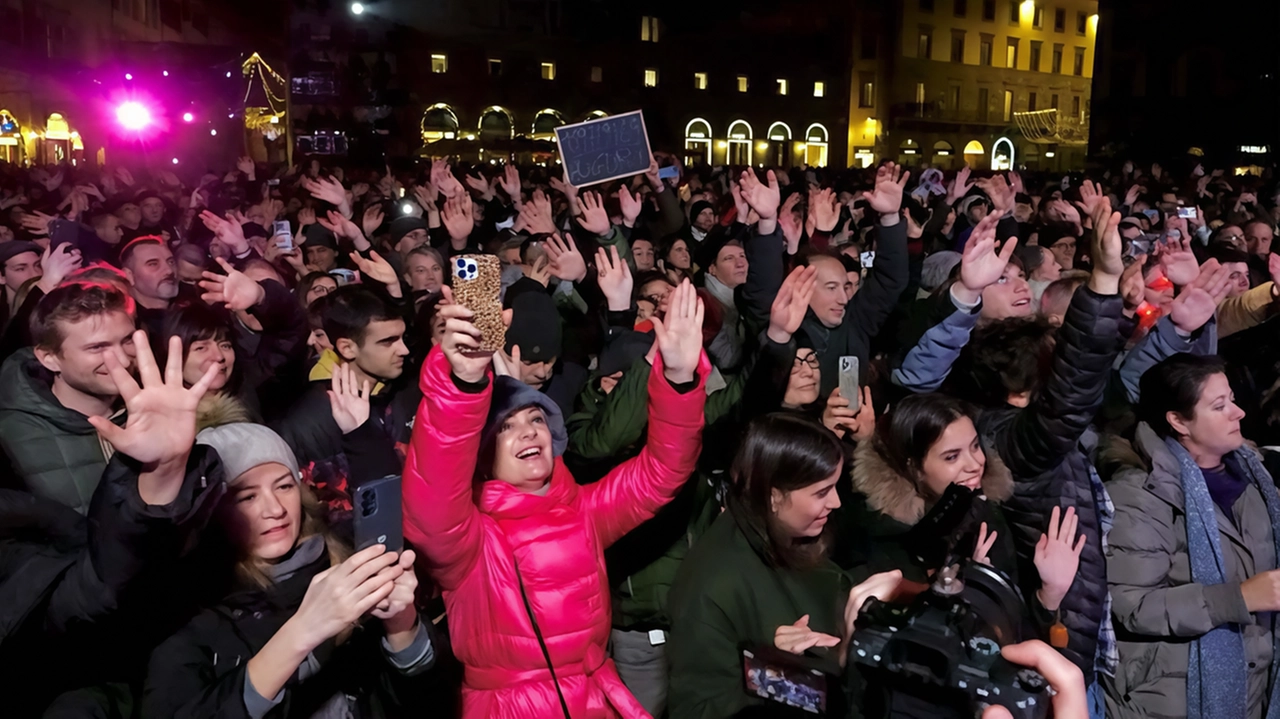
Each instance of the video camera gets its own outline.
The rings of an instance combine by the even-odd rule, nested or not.
[[[865,716],[906,717],[973,717],[992,704],[1006,707],[1015,719],[1042,719],[1048,716],[1051,702],[1046,679],[1034,670],[1009,663],[1000,654],[1000,646],[1020,642],[1024,602],[1003,574],[982,563],[948,564],[937,573],[931,589],[920,594],[911,605],[893,605],[871,598],[862,609],[850,644],[847,666],[860,668],[868,687],[862,703]]]

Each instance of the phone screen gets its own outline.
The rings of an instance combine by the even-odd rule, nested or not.
[[[745,688],[748,694],[786,705],[816,715],[825,713],[827,708],[827,678],[820,670],[794,665],[794,660],[774,652],[742,650]]]
[[[1197,217],[1197,212],[1195,207],[1179,207],[1177,213],[1178,217],[1183,218],[1193,218]]]
[[[859,360],[857,356],[842,356],[839,360],[839,385],[841,397],[850,401],[850,409],[856,413],[860,410],[861,391],[859,380]]]

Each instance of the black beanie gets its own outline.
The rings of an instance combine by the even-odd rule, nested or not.
[[[510,355],[513,347],[519,346],[522,362],[546,362],[560,355],[562,340],[562,332],[559,315],[552,298],[544,292],[526,292],[520,294],[511,304],[512,318],[506,333],[505,351]]]

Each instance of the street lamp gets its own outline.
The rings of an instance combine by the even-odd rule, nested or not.
[[[359,2],[353,2],[350,6],[350,10],[353,15],[360,15],[364,12],[365,8],[363,4]]]

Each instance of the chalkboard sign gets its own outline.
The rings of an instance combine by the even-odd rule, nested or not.
[[[626,114],[610,116],[572,125],[561,126],[555,129],[561,157],[570,184],[578,188],[646,172],[650,165],[650,148],[642,112],[638,110]]]

